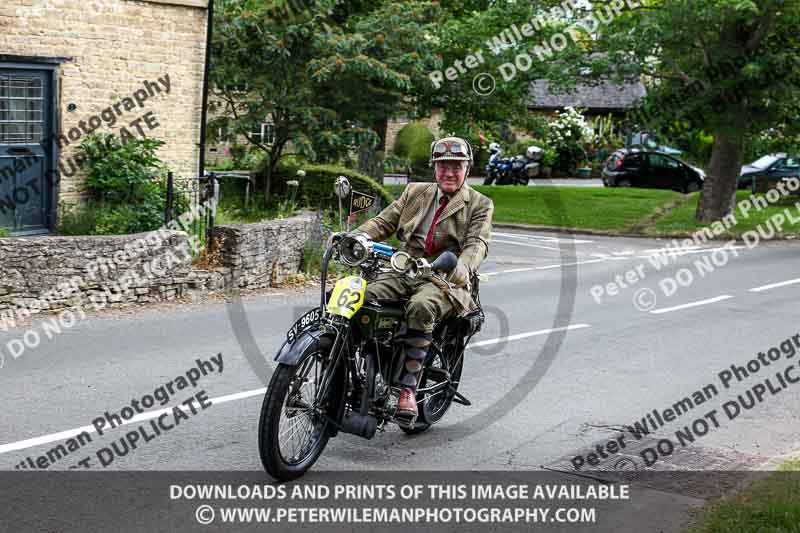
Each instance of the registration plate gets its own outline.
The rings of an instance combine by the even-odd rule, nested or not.
[[[296,321],[287,332],[287,342],[290,344],[294,342],[298,335],[321,319],[321,312],[320,308],[316,308],[307,312]]]

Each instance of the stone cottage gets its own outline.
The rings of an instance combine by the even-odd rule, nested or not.
[[[590,119],[594,117],[611,115],[619,119],[624,118],[640,99],[646,97],[646,88],[641,81],[620,84],[609,81],[603,81],[593,84],[579,84],[570,91],[557,92],[551,89],[547,80],[535,80],[530,83],[526,101],[528,109],[531,113],[553,118],[555,112],[569,106],[582,109],[584,116]],[[412,120],[405,117],[398,117],[388,123],[387,146],[389,150],[393,151],[399,131]],[[431,115],[421,120],[429,127],[436,137],[441,136],[439,125],[442,118],[442,107],[434,107]]]
[[[43,233],[54,228],[60,203],[75,203],[81,195],[83,179],[75,149],[93,131],[118,134],[122,139],[146,136],[166,141],[158,154],[179,179],[198,175],[208,5],[208,0],[3,0],[0,4],[0,227],[21,234]]]

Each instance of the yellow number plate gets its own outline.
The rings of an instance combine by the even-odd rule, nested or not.
[[[367,283],[364,279],[357,276],[350,276],[337,281],[327,305],[327,312],[333,314],[339,315],[349,319],[360,309],[364,302],[365,292]]]

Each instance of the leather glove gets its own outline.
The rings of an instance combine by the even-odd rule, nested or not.
[[[458,287],[466,287],[468,291],[470,288],[470,270],[459,260],[455,269],[446,277],[447,281]]]

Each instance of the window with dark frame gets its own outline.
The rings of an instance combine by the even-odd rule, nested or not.
[[[38,77],[8,76],[0,76],[0,144],[35,144],[41,142],[44,123],[43,106],[44,105],[42,80]]]

